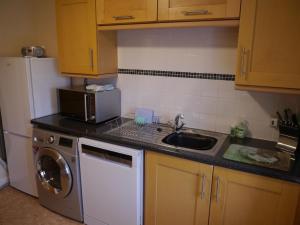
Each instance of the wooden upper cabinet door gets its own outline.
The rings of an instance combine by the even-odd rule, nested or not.
[[[238,51],[238,61],[236,81],[236,85],[245,85],[265,87],[285,88],[300,89],[300,15],[299,11],[300,7],[300,0],[243,0],[242,3],[240,25]]]
[[[296,211],[299,192],[299,185],[288,183],[283,181],[236,171],[217,167],[214,167],[214,178],[212,190],[212,196],[210,214],[210,225],[293,225]]]
[[[117,24],[130,23],[149,22],[157,20],[157,0],[97,0],[97,23],[101,25],[106,24]]]
[[[208,225],[209,211],[211,184],[213,168],[212,166],[161,154],[150,152],[146,152],[145,191],[145,225]]]
[[[95,4],[95,0],[56,0],[57,19],[58,46],[60,71],[64,73],[87,74],[98,74],[97,61],[97,40],[96,27]]]
[[[162,21],[179,20],[191,20],[212,19],[238,18],[239,18],[240,14],[240,4],[241,0],[158,0],[158,20]]]

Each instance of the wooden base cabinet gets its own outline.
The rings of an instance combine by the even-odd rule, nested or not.
[[[59,60],[59,68],[62,73],[73,74],[77,74],[89,76],[97,76],[102,74],[117,73],[117,53],[116,34],[114,31],[102,32],[97,32],[96,17],[96,4],[95,0],[56,0],[57,28]]]
[[[286,92],[293,89],[299,91],[300,87],[300,28],[300,15],[299,11],[300,5],[300,0],[243,0],[241,10],[239,37],[238,50],[238,58],[236,84],[247,89],[250,87],[257,87],[259,91],[263,87],[269,90],[282,88]]]
[[[209,217],[209,207],[210,201],[211,183],[213,168],[212,166],[186,160],[161,154],[150,152],[146,152],[145,183],[145,225],[207,225]]]
[[[282,181],[269,178],[217,167],[214,167],[214,178],[212,190],[213,190],[210,213],[210,221],[209,225],[292,225],[294,224],[299,192],[299,186]]]
[[[299,193],[300,189],[298,185],[275,179],[208,165],[157,153],[150,152],[146,152],[145,169],[145,225],[299,225],[299,222],[300,202],[297,211],[297,205],[300,200]]]

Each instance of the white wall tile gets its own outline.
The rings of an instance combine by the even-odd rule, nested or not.
[[[117,84],[122,92],[122,115],[132,117],[136,108],[141,107],[153,108],[163,123],[173,119],[177,113],[184,113],[187,126],[196,128],[229,133],[230,127],[245,119],[249,124],[250,136],[263,139],[274,140],[278,139],[278,131],[270,126],[270,118],[276,116],[276,111],[289,107],[296,112],[300,113],[300,96],[250,92],[235,90],[234,82],[198,79],[133,75],[119,74]],[[125,31],[118,31],[118,46],[119,68],[136,69],[163,70],[190,72],[235,74],[237,38],[238,30],[234,28],[194,28],[192,29],[160,29]]]
[[[160,29],[125,31],[118,31],[118,52],[119,68],[130,68],[168,70],[189,72],[226,73],[234,73],[235,69],[237,40],[238,32],[238,28],[193,28],[191,29]]]

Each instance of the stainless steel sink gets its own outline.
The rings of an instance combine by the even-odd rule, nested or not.
[[[175,132],[171,134],[162,139],[162,142],[166,144],[172,145],[178,147],[182,147],[191,149],[195,150],[204,151],[209,150],[213,148],[217,142],[217,139],[213,137],[198,134],[183,132]]]
[[[164,137],[160,140],[160,145],[168,147],[173,148],[179,151],[186,151],[213,156],[216,155],[221,148],[227,136],[227,135],[220,133],[213,132],[196,129],[189,128],[185,128],[179,133],[173,132],[168,135]]]
[[[119,125],[106,132],[106,133],[110,135],[133,140],[167,147],[172,149],[175,151],[184,151],[191,152],[213,156],[217,154],[226,139],[227,135],[219,133],[201,130],[198,129],[184,128],[178,133],[174,132],[174,129],[168,125],[164,124],[150,124],[142,126],[137,125],[134,121],[128,121],[121,125]]]

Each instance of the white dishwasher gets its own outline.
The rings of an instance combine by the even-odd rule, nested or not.
[[[98,141],[85,138],[79,138],[80,159],[84,217],[84,223],[90,225],[142,225],[143,221],[143,151],[120,146]]]

